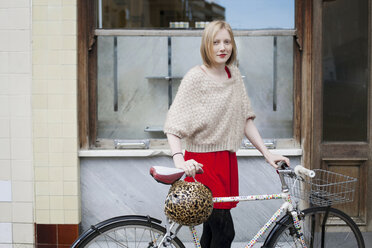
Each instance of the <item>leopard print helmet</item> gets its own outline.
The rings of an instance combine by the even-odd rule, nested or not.
[[[206,221],[212,212],[213,208],[213,203],[212,194],[209,188],[198,182],[186,182],[181,180],[175,182],[171,187],[166,198],[165,203],[165,213],[168,218],[173,221],[179,224],[189,226],[195,226],[200,224]]]

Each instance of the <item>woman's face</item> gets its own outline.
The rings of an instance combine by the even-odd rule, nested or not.
[[[231,39],[229,32],[225,29],[220,29],[216,34],[213,41],[213,53],[215,60],[215,62],[219,65],[225,65],[228,60],[230,57],[232,52],[232,48]]]

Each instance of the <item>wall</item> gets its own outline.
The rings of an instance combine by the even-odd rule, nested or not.
[[[15,0],[11,1],[0,1],[0,247],[12,247],[11,243],[21,245],[25,247],[31,247],[34,240],[34,217],[33,208],[34,204],[33,175],[32,121],[31,100],[32,87],[31,43],[31,0]]]
[[[77,9],[77,0],[34,0],[32,9],[33,68],[33,104],[32,108],[33,114],[33,135],[35,179],[35,204],[36,244],[66,245],[76,238],[80,221],[79,210],[79,182],[77,123]]]

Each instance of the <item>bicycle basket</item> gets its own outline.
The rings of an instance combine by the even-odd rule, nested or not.
[[[309,202],[314,205],[321,206],[329,206],[348,202],[352,202],[354,199],[354,195],[357,179],[352,177],[333,172],[320,169],[313,169],[316,174],[314,178],[302,178],[286,176],[285,179],[287,184],[290,189],[290,192],[293,197],[301,199]]]

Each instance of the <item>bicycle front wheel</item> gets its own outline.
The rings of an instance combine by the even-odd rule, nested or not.
[[[361,233],[358,227],[352,219],[342,211],[333,208],[325,207],[315,207],[304,210],[303,213],[301,229],[303,231],[304,237],[307,247],[312,248],[364,248],[364,241]],[[297,233],[293,225],[293,221],[290,216],[285,222],[280,224],[273,234],[271,239],[269,242],[268,247],[279,247],[284,248],[299,247],[303,247],[301,243],[297,237]]]
[[[109,248],[113,247],[118,248],[122,247],[131,248],[158,248],[160,243],[166,232],[165,228],[157,224],[141,220],[122,220],[122,221],[110,223],[107,225],[96,230],[82,240],[78,246],[79,247],[100,248],[104,247]],[[161,246],[161,247],[180,248],[184,248],[184,246],[178,238],[175,238],[170,241],[168,246]]]

